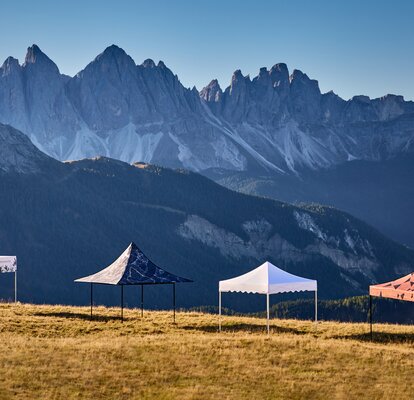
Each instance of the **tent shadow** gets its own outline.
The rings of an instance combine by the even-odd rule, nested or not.
[[[222,325],[222,332],[228,332],[232,333],[236,332],[257,333],[267,333],[266,325],[257,324],[239,323],[232,324],[228,324]],[[219,331],[218,324],[208,324],[210,325],[195,326],[189,325],[179,327],[185,330],[192,330],[206,332],[211,333],[215,333]],[[301,331],[294,328],[283,327],[274,325],[270,325],[270,333],[288,333],[302,335],[307,333],[305,331]]]
[[[44,317],[62,318],[73,319],[79,319],[91,321],[106,321],[104,322],[115,320],[121,320],[121,317],[116,315],[112,316],[102,315],[97,314],[92,316],[92,320],[89,314],[76,313],[64,312],[38,312],[34,314],[35,316]],[[123,320],[126,321],[129,319],[124,317]]]
[[[370,332],[365,332],[367,333],[353,334],[344,336],[340,335],[337,335],[332,338],[337,339],[344,339],[355,340],[363,342],[381,343],[385,344],[392,343],[414,343],[414,333],[402,333],[380,332],[373,332],[371,340]]]

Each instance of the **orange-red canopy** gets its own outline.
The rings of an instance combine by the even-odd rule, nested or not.
[[[373,285],[369,286],[369,294],[372,296],[395,299],[414,302],[414,272],[403,277],[393,281],[381,284]]]

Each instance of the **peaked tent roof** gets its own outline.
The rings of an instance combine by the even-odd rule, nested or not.
[[[407,301],[414,301],[414,272],[407,275],[396,280],[381,284],[373,285],[369,286],[369,294],[372,296],[387,298],[402,300]]]
[[[255,269],[243,275],[231,279],[225,280],[219,282],[219,292],[240,292],[266,294],[273,294],[286,292],[307,291],[317,291],[317,281],[293,275],[277,267],[269,262],[266,262]]]
[[[119,285],[150,284],[164,284],[171,283],[192,282],[191,280],[174,275],[157,266],[149,260],[147,256],[132,242],[116,261],[104,269],[92,275],[81,278],[75,280],[75,282],[81,282],[102,284]]]

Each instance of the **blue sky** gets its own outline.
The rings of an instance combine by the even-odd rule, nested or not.
[[[123,48],[138,64],[147,58],[164,61],[188,88],[194,85],[199,89],[216,77],[224,88],[228,85],[233,71],[240,68],[244,74],[256,75],[261,66],[269,67],[278,62],[286,62],[290,70],[299,69],[318,80],[322,91],[333,90],[344,98],[349,98],[358,93],[376,97],[389,93],[402,94],[407,99],[414,99],[414,2],[406,0],[383,1],[361,0],[256,1],[210,0],[99,1],[95,0],[47,1],[14,1],[2,2],[0,18],[0,62],[10,55],[22,60],[29,45],[36,43],[59,67],[62,73],[73,75],[80,70],[107,46],[114,43]]]

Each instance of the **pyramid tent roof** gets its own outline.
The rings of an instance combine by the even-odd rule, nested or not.
[[[107,267],[96,273],[82,278],[76,279],[75,282],[79,282],[114,285],[131,285],[154,284],[162,284],[188,282],[193,282],[190,280],[170,273],[154,264],[137,246],[133,241],[117,260]]]

